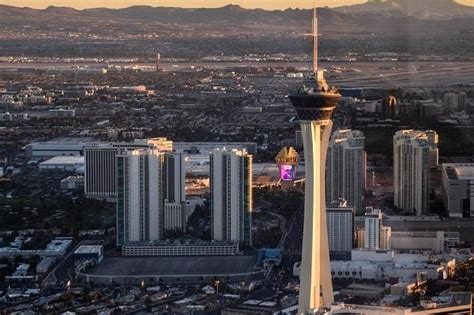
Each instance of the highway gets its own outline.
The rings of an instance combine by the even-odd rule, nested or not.
[[[278,218],[279,220],[279,226],[282,233],[282,235],[279,242],[277,246],[277,248],[283,248],[283,246],[285,243],[288,233],[288,232],[286,228],[286,219],[282,216],[273,212],[267,211],[261,211],[263,212],[270,215]]]
[[[284,253],[290,255],[301,255],[302,242],[303,234],[304,212],[304,202],[302,202],[300,206],[295,213],[288,229],[287,237],[286,237],[284,245]]]
[[[58,280],[57,275],[56,275],[58,271],[62,273],[61,277],[64,278],[65,274],[66,273],[67,273],[68,262],[72,257],[77,248],[83,244],[83,241],[81,241],[77,243],[75,247],[68,252],[65,257],[61,258],[60,262],[49,272],[47,276],[45,276],[42,282],[42,286],[44,287],[53,286],[57,285]],[[65,268],[67,269],[62,269]]]

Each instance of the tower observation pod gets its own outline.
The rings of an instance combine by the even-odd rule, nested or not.
[[[330,88],[324,79],[323,72],[318,70],[318,26],[315,1],[313,1],[313,72],[303,83],[290,93],[289,98],[295,108],[299,118],[302,132],[304,150],[306,179],[305,183],[304,220],[302,257],[300,275],[300,284],[298,314],[315,314],[322,313],[325,307],[330,305],[333,301],[333,297],[326,218],[325,191],[325,168],[328,145],[333,123],[331,117],[341,96],[336,89]]]

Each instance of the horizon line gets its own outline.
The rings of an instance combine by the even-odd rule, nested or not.
[[[0,7],[2,6],[22,9],[45,10],[49,8],[65,8],[72,9],[80,11],[92,9],[125,9],[135,7],[165,8],[176,9],[188,9],[192,10],[203,9],[217,9],[232,6],[247,10],[256,10],[258,9],[266,11],[274,11],[297,10],[312,10],[312,6],[304,7],[295,7],[277,8],[253,7],[244,6],[239,4],[229,3],[224,5],[210,6],[199,6],[193,7],[179,6],[157,5],[156,6],[149,4],[136,4],[121,6],[105,6],[83,7],[78,7],[66,5],[56,5],[52,4],[40,7],[30,6],[24,6],[8,4],[4,4],[0,3]],[[357,4],[351,4],[339,6],[318,6],[318,8],[336,8],[346,6],[358,5]],[[368,1],[364,2],[367,3]]]
[[[22,9],[45,10],[49,8],[66,8],[81,11],[93,9],[115,9],[117,10],[135,7],[166,8],[187,9],[217,9],[232,6],[238,7],[247,10],[253,10],[258,9],[266,11],[274,11],[297,10],[311,10],[313,5],[303,6],[290,6],[283,8],[271,8],[259,6],[247,6],[230,2],[227,4],[212,6],[195,6],[191,7],[185,6],[161,5],[143,4],[135,4],[120,6],[102,6],[80,7],[72,5],[60,5],[52,4],[41,6],[26,6],[11,4],[7,3],[7,4],[0,3],[0,6],[7,6]],[[316,6],[319,8],[338,8],[346,6],[351,6],[368,3],[371,1],[369,0],[355,0],[361,2],[355,3],[330,6],[331,5]],[[474,7],[474,3],[471,5],[467,3],[461,3],[457,0],[446,0],[465,6]]]

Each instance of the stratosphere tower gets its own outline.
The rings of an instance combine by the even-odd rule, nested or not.
[[[296,88],[288,97],[295,108],[299,118],[302,132],[304,150],[306,179],[305,183],[304,220],[302,257],[300,273],[300,284],[298,314],[317,314],[322,312],[324,307],[328,306],[334,301],[330,267],[325,198],[325,167],[328,144],[333,124],[331,117],[341,96],[336,89],[330,88],[324,79],[323,72],[318,70],[318,22],[316,12],[316,4],[313,0],[313,28],[312,32],[313,46],[313,53],[312,72],[301,85]]]

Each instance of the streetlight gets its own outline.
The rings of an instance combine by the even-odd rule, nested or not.
[[[216,280],[215,283],[217,295],[219,295],[219,287],[220,281],[218,280]]]

